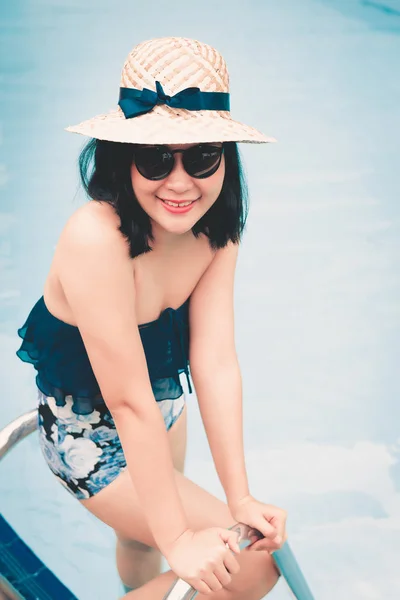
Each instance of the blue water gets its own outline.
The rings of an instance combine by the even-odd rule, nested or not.
[[[400,350],[400,209],[398,184],[400,105],[400,0],[291,0],[218,3],[208,0],[177,5],[163,0],[153,3],[59,0],[14,0],[0,7],[1,36],[0,221],[0,354],[1,408],[0,427],[35,404],[34,370],[14,356],[20,342],[16,332],[41,293],[55,245],[66,218],[86,200],[78,188],[76,158],[85,138],[64,132],[64,127],[116,107],[122,63],[133,45],[152,36],[177,35],[197,38],[216,46],[226,58],[231,76],[232,115],[279,139],[279,144],[264,146],[241,145],[250,183],[251,208],[246,236],[239,257],[235,289],[236,341],[243,377],[246,456],[252,493],[261,500],[285,507],[289,514],[288,529],[292,546],[318,600],[398,600],[400,592],[400,462],[398,357]],[[120,590],[114,562],[114,538],[109,529],[94,519],[52,479],[33,437],[23,442],[0,466],[1,510],[7,519],[65,584],[82,600],[117,598]],[[192,398],[189,408],[189,441],[186,474],[222,499],[224,494],[215,473],[196,402]],[[280,583],[268,597],[274,600],[289,598],[284,584]]]

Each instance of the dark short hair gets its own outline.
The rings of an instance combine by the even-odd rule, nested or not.
[[[79,157],[79,168],[82,185],[88,196],[95,201],[107,202],[113,206],[121,221],[119,229],[129,242],[131,259],[151,250],[149,240],[153,240],[150,219],[137,200],[132,187],[130,170],[133,160],[134,144],[114,142],[95,139],[91,139],[83,148]],[[193,235],[198,238],[201,233],[206,235],[213,250],[225,247],[230,240],[239,244],[244,230],[248,212],[248,189],[236,142],[224,142],[225,175],[220,195],[208,211],[192,228]]]

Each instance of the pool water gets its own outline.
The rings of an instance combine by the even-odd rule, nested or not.
[[[400,553],[400,464],[398,355],[400,350],[400,211],[398,177],[400,102],[400,3],[396,0],[294,0],[217,3],[207,0],[186,3],[179,10],[169,2],[147,3],[63,0],[14,1],[1,7],[1,60],[0,261],[1,426],[34,407],[36,399],[34,369],[14,356],[20,342],[16,332],[41,294],[58,236],[68,216],[86,200],[78,185],[76,158],[86,138],[66,133],[63,128],[116,107],[122,62],[132,46],[142,40],[171,34],[197,38],[216,46],[227,59],[232,88],[231,115],[278,139],[277,145],[241,145],[250,187],[250,215],[238,262],[235,291],[236,344],[242,370],[246,458],[252,494],[262,500],[288,509],[290,543],[317,599],[398,600],[400,587],[397,570]],[[35,434],[18,446],[0,465],[1,510],[5,518],[42,560],[80,600],[108,600],[122,595],[115,564],[113,532],[89,514],[56,482],[42,459]],[[185,474],[223,500],[194,395],[189,403],[189,440]],[[289,598],[282,581],[268,597],[274,600]]]

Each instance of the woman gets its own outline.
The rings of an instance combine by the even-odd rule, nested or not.
[[[43,293],[18,333],[24,340],[16,355],[34,364],[37,374],[40,441],[44,456],[56,477],[89,511],[115,530],[117,538],[117,568],[124,584],[137,589],[128,595],[133,598],[162,598],[178,575],[202,594],[214,599],[263,598],[279,579],[270,554],[285,541],[285,510],[257,501],[249,492],[243,452],[241,379],[234,341],[233,286],[238,249],[246,218],[245,190],[236,143],[274,141],[252,128],[232,120],[229,111],[229,81],[224,59],[213,47],[187,38],[160,38],[139,44],[131,51],[123,66],[118,109],[66,129],[92,138],[80,155],[81,178],[91,200],[71,215],[61,234]],[[226,494],[225,504],[183,476],[186,441],[186,405],[180,374],[184,374],[191,393],[191,375],[216,468]],[[260,530],[265,537],[248,547],[261,552],[239,552],[236,533],[227,530],[238,521]],[[157,577],[162,553],[172,569]]]

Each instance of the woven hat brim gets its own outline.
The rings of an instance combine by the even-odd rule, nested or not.
[[[232,119],[229,112],[219,111],[192,111],[181,109],[173,109],[167,106],[156,106],[152,111],[138,117],[127,119],[119,108],[72,126],[65,127],[66,131],[83,135],[98,139],[126,143],[151,144],[181,144],[229,141],[251,143],[266,143],[277,142],[275,138],[266,136],[254,128]]]

